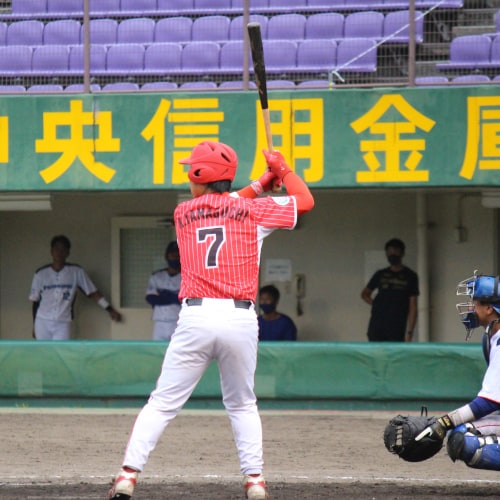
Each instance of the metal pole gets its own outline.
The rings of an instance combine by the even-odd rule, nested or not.
[[[90,27],[89,20],[90,22],[89,6],[90,0],[84,0],[84,17],[83,21],[84,25],[84,86],[84,93],[90,93]]]
[[[415,0],[410,0],[409,11],[409,39],[408,62],[408,68],[409,86],[415,86],[416,66],[416,34],[415,11]]]
[[[249,87],[249,42],[247,28],[250,18],[249,12],[249,8],[250,0],[244,0],[243,25],[243,82],[243,89],[248,91]]]

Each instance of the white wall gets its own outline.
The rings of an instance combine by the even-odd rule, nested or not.
[[[263,248],[262,260],[279,258],[290,259],[293,273],[306,274],[306,296],[302,301],[304,315],[296,316],[296,301],[289,283],[278,283],[282,293],[280,308],[297,322],[300,341],[365,341],[370,309],[360,298],[360,293],[365,284],[365,252],[381,251],[388,238],[399,237],[407,244],[405,264],[417,271],[416,192],[409,190],[373,191],[341,191],[323,190],[315,192],[316,204],[314,211],[303,216],[296,231],[279,231],[266,238]],[[145,192],[141,193],[57,193],[53,195],[53,210],[49,212],[0,212],[0,339],[30,339],[32,326],[31,307],[28,297],[32,276],[36,268],[50,262],[49,242],[54,234],[64,233],[72,240],[71,260],[84,266],[102,292],[109,298],[111,292],[110,221],[113,216],[154,215],[172,213],[177,200],[177,192]],[[481,207],[480,197],[467,195],[460,203],[460,194],[450,191],[427,193],[430,312],[430,341],[459,342],[464,341],[464,331],[455,309],[457,283],[477,269],[485,273],[497,272],[496,229],[495,211]],[[94,302],[78,295],[73,335],[79,339],[111,339],[110,319]],[[124,338],[150,339],[152,324],[148,319],[141,331],[126,332],[124,323]],[[462,223],[467,229],[467,241],[459,243],[454,239],[460,205],[462,209]]]

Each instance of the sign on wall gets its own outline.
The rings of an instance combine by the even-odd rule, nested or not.
[[[239,167],[234,187],[239,187],[260,176],[266,167],[261,150],[267,147],[257,92],[218,92],[193,95],[175,92],[158,94],[3,96],[0,100],[0,191],[13,191],[187,189],[187,167],[178,163],[201,140],[225,141],[239,153]],[[445,88],[415,88],[272,91],[269,103],[274,146],[284,154],[291,166],[313,188],[363,188],[500,186],[500,88],[495,86]]]

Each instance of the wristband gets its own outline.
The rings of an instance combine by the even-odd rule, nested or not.
[[[111,308],[110,303],[103,297],[101,297],[97,302],[100,307],[105,310],[107,310]]]
[[[261,183],[258,180],[251,183],[250,186],[256,194],[257,195],[259,195],[263,193],[263,187]]]

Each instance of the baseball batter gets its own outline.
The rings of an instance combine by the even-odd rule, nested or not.
[[[93,298],[99,306],[108,312],[113,320],[120,321],[121,316],[100,293],[83,268],[76,264],[67,263],[66,260],[70,254],[71,242],[64,234],[52,237],[51,246],[52,264],[45,265],[36,271],[33,278],[29,300],[33,302],[33,314],[34,324],[33,337],[39,340],[69,340],[71,336],[71,325],[73,317],[73,307],[78,288],[87,296]]]
[[[457,304],[457,308],[467,332],[467,340],[473,329],[480,326],[485,329],[483,336],[483,350],[487,365],[481,389],[475,398],[467,404],[444,415],[414,438],[417,442],[424,438],[428,439],[443,440],[448,434],[447,447],[448,454],[453,461],[463,460],[469,467],[500,471],[500,441],[498,437],[500,429],[500,387],[498,382],[500,377],[500,276],[475,275],[460,282],[457,288],[457,295],[465,295],[470,299],[465,303]]]
[[[151,275],[148,281],[146,293],[146,300],[153,308],[153,313],[152,318],[154,322],[153,336],[153,340],[165,341],[169,341],[176,327],[180,308],[178,296],[181,281],[179,249],[176,241],[172,241],[167,246],[165,253],[165,257],[167,264],[166,268],[155,272]]]
[[[276,229],[293,229],[297,221],[297,216],[312,209],[315,202],[306,184],[288,167],[280,152],[264,152],[269,169],[261,178],[239,192],[228,195],[236,172],[238,159],[234,150],[225,144],[205,141],[195,147],[190,157],[179,162],[190,166],[188,173],[193,199],[179,204],[174,213],[175,225],[180,252],[182,271],[180,297],[182,304],[178,324],[166,352],[161,373],[147,403],[138,415],[126,449],[123,465],[109,493],[111,499],[129,499],[133,494],[137,479],[164,430],[187,401],[209,364],[214,360],[218,362],[224,404],[229,416],[238,453],[246,497],[251,500],[263,500],[269,497],[263,474],[262,430],[254,390],[258,340],[258,324],[254,303],[257,293],[260,254],[263,239]],[[256,196],[271,189],[275,180],[283,182],[289,196]]]

